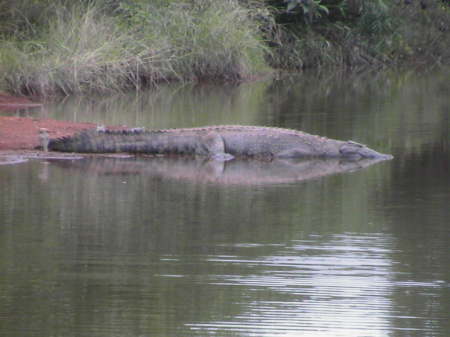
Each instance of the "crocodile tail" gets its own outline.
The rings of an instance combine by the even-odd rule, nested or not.
[[[71,137],[61,137],[63,138],[51,139],[50,140],[48,145],[48,149],[52,151],[70,152],[74,152],[76,151],[72,150],[72,146]]]
[[[111,131],[110,130],[99,132],[95,130],[84,130],[72,136],[55,139],[51,139],[48,146],[49,150],[65,152],[94,153],[134,152],[143,152],[136,144],[136,137],[140,138],[146,133],[140,130],[136,131],[123,130]]]
[[[83,131],[73,136],[57,138],[58,139],[51,139],[48,146],[49,150],[53,151],[70,152],[79,152],[83,153],[96,152],[100,152],[98,148],[96,140],[97,132],[88,130],[87,131]]]

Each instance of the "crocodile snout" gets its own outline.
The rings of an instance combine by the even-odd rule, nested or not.
[[[371,149],[364,145],[351,141],[349,141],[340,147],[340,152],[344,157],[352,159],[373,159],[388,160],[393,159],[393,156],[389,154],[383,154]]]

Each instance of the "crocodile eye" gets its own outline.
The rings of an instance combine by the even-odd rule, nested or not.
[[[361,155],[360,154],[360,149],[363,148],[363,145],[353,142],[346,142],[345,144],[340,147],[339,151],[342,155],[350,157],[357,156]]]
[[[348,142],[347,140],[347,144],[355,146],[361,148],[366,147],[364,146],[366,145],[362,144],[349,140]]]

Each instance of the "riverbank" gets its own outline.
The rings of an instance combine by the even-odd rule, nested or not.
[[[332,70],[391,67],[424,67],[450,64],[450,6],[443,0],[401,2],[349,0],[336,5],[336,1],[307,2],[276,0],[257,1],[249,0],[206,1],[176,0],[164,0],[149,2],[113,0],[77,1],[64,1],[36,0],[32,5],[28,0],[6,3],[0,16],[0,88],[16,94],[44,96],[116,92],[158,85],[165,82],[180,81],[188,82],[209,81],[236,82],[258,77],[276,69],[291,71],[311,68]]]
[[[18,117],[0,116],[0,165],[9,165],[21,163],[29,159],[58,160],[72,160],[84,158],[89,154],[79,154],[56,152],[45,152],[39,149],[40,144],[39,137],[39,130],[42,128],[46,129],[50,138],[56,138],[75,135],[74,134],[83,130],[95,128],[98,125],[91,123],[80,123],[56,120],[52,119],[41,119]],[[110,129],[114,130],[125,129],[125,126],[106,126]],[[118,154],[109,154],[108,157],[122,157],[128,155]],[[11,97],[8,101],[12,104],[13,100]],[[19,97],[18,101],[23,101]]]
[[[51,119],[45,119],[10,116],[0,116],[0,154],[14,153],[14,151],[35,151],[40,144],[39,139],[39,129],[46,129],[50,138],[58,138],[72,135],[83,130],[96,128],[98,124],[90,123],[83,123],[73,122]],[[23,97],[18,97],[0,93],[0,111],[12,112],[19,109],[34,107],[41,107],[42,103]],[[107,126],[107,128],[112,130],[125,129],[127,126]]]
[[[86,3],[82,1],[45,6],[46,0],[37,3],[32,12],[28,4],[11,5],[13,11],[22,13],[13,20],[8,16],[10,24],[16,28],[9,32],[9,26],[0,26],[0,86],[15,94],[46,96],[99,92],[103,93],[116,92],[158,85],[162,83],[176,81],[242,81],[270,71],[265,59],[268,49],[260,35],[261,25],[254,17],[260,10],[245,8],[237,0],[221,1],[206,0],[199,3],[184,1],[160,1],[153,3],[97,0]],[[24,23],[22,16],[40,14]],[[2,37],[2,27],[5,32]]]

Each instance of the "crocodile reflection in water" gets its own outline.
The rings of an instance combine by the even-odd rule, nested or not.
[[[140,175],[163,180],[173,180],[197,183],[207,183],[221,185],[255,185],[289,183],[311,180],[330,175],[356,171],[377,163],[382,160],[367,159],[356,161],[333,159],[312,159],[304,160],[280,159],[269,161],[247,160],[220,161],[178,157],[124,158],[91,157],[75,161],[55,161],[56,165],[72,169],[76,168],[92,175]]]

